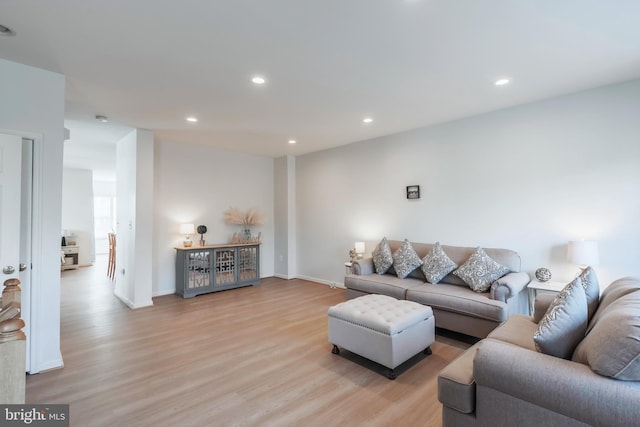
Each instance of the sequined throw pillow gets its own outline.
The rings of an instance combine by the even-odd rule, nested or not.
[[[439,282],[448,274],[457,268],[457,264],[450,259],[443,250],[439,242],[436,242],[431,252],[423,258],[423,264],[421,268],[428,282],[434,284]]]
[[[566,359],[570,358],[575,348],[584,337],[587,327],[588,312],[586,296],[580,278],[576,278],[567,285],[555,298],[538,324],[538,327],[533,337],[535,345],[537,351],[549,355]]]
[[[511,271],[488,256],[481,247],[477,247],[468,260],[452,273],[459,277],[475,292],[486,292],[490,287],[492,282],[505,275]]]
[[[381,241],[376,247],[372,253],[372,256],[375,269],[378,274],[385,274],[393,264],[393,259],[391,251],[388,242],[385,236]]]
[[[421,266],[423,262],[417,254],[409,241],[405,239],[401,247],[393,253],[393,267],[398,277],[403,279],[409,275],[412,271]]]

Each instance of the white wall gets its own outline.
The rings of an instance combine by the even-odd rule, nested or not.
[[[459,245],[511,248],[521,253],[523,270],[532,273],[537,267],[548,266],[557,280],[568,280],[578,267],[566,263],[566,241],[581,238],[598,240],[600,248],[600,265],[596,268],[605,287],[613,279],[628,275],[640,276],[640,196],[640,84],[639,80],[526,105],[302,156],[296,159],[297,182],[298,272],[300,276],[342,283],[347,253],[355,241],[366,240],[368,253],[382,237]],[[421,200],[405,199],[405,186],[420,184]]]
[[[158,141],[155,146],[154,231],[153,261],[154,265],[153,295],[173,293],[175,289],[175,247],[181,245],[184,238],[179,232],[179,223],[193,223],[196,227],[201,224],[206,225],[209,230],[204,237],[207,244],[229,242],[233,233],[240,231],[240,227],[228,225],[223,222],[223,212],[232,206],[244,210],[254,207],[265,213],[267,221],[265,225],[252,228],[253,235],[262,232],[261,260],[261,277],[274,276],[274,220],[273,159],[230,152],[209,147]],[[199,240],[199,234],[191,237],[196,245]]]
[[[274,215],[275,219],[274,224],[274,272],[275,276],[287,279],[296,277],[296,233],[295,210],[295,157],[291,156],[287,156],[274,159]]]
[[[79,247],[78,262],[80,266],[92,265],[95,260],[94,235],[94,212],[93,189],[93,180],[92,171],[80,169],[63,168],[63,175],[62,206],[62,229],[67,230],[75,236],[75,242]]]
[[[30,371],[34,373],[44,370],[62,366],[60,347],[60,250],[63,138],[65,79],[62,75],[0,59],[0,93],[2,97],[0,104],[0,129],[34,137],[36,141],[36,158],[34,164],[34,184],[40,191],[40,196],[33,203],[36,225],[32,258],[33,266],[30,289],[23,286],[23,293],[31,293],[31,318],[26,320],[31,322],[30,348],[32,357]]]
[[[153,236],[152,228],[153,220],[153,169],[154,145],[152,132],[146,130],[136,129],[117,143],[116,152],[116,195],[117,199],[116,214],[116,274],[115,295],[132,308],[136,308],[153,305],[151,297],[152,289],[152,260]]]

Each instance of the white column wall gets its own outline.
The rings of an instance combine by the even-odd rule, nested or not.
[[[36,226],[33,232],[34,245],[32,256],[33,263],[31,289],[23,287],[23,294],[31,293],[31,329],[30,345],[32,353],[30,373],[63,366],[60,350],[60,242],[62,199],[62,169],[64,126],[65,80],[63,75],[0,59],[0,93],[2,97],[0,104],[0,131],[14,133],[36,139],[36,160],[34,164],[34,184],[41,191],[33,206]]]
[[[136,129],[117,143],[116,154],[116,222],[116,274],[115,295],[132,308],[136,308],[152,305],[152,259],[153,235],[152,231],[153,217],[153,134],[149,131]]]

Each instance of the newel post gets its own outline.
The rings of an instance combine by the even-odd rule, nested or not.
[[[21,297],[20,280],[13,278],[5,281],[2,296],[2,307],[0,311],[0,401],[4,404],[25,404],[26,337],[22,329],[26,325],[20,317]]]

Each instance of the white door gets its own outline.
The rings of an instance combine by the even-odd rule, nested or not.
[[[0,264],[2,283],[8,278],[19,278],[20,250],[20,236],[21,192],[22,138],[18,136],[0,134]]]

